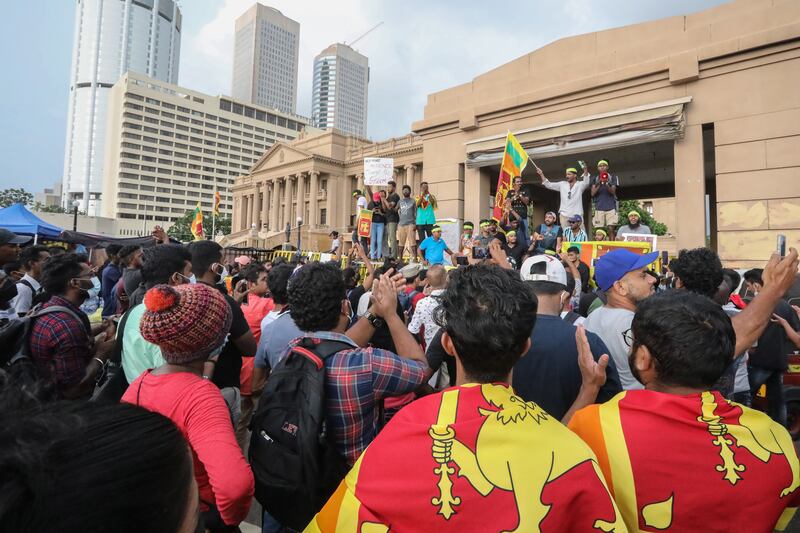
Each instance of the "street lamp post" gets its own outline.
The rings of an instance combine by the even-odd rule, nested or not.
[[[78,200],[74,200],[72,206],[73,204],[73,231],[77,231],[78,206],[79,207],[80,205],[80,201]]]
[[[297,250],[298,258],[300,257],[301,253],[301,228],[303,221],[302,217],[297,217]]]

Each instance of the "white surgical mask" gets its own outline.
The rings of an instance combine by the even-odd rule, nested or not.
[[[93,287],[87,290],[90,299],[99,296],[101,289],[101,283],[98,277],[94,275],[91,279]]]
[[[193,273],[189,278],[189,283],[192,284],[197,284],[196,277]]]

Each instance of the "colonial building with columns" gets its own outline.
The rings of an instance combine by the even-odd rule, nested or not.
[[[423,175],[438,200],[437,216],[476,221],[490,215],[506,134],[512,131],[533,160],[552,181],[563,179],[564,169],[584,160],[593,171],[599,159],[609,160],[611,172],[619,176],[618,199],[672,199],[676,212],[668,227],[678,249],[710,245],[730,267],[762,266],[781,232],[793,246],[800,242],[800,4],[796,0],[739,0],[698,12],[562,39],[477,76],[470,81],[429,95],[421,119],[411,124],[412,135],[379,144],[331,133],[274,146],[248,176],[235,180],[235,240],[278,245],[286,221],[293,222],[298,206],[312,224],[311,235],[325,235],[329,229],[350,230],[355,205],[350,192],[357,187],[364,155],[394,156],[398,176],[418,183]],[[532,164],[521,175],[534,203],[534,224],[540,223],[544,212],[560,207],[557,193],[543,188]],[[587,192],[583,212],[590,215],[591,203]]]
[[[296,245],[299,228],[302,249],[325,250],[330,246],[329,232],[336,230],[348,237],[354,223],[355,203],[352,193],[357,188],[363,190],[363,158],[368,157],[394,158],[394,176],[399,189],[407,182],[415,192],[419,189],[422,173],[422,146],[419,138],[412,135],[375,143],[333,130],[327,132],[301,136],[295,141],[275,144],[254,166],[249,175],[237,178],[232,190],[234,210],[231,234],[225,240],[225,245],[273,248],[285,242],[287,223],[291,232],[291,242]]]

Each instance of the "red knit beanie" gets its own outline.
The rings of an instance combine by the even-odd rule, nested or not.
[[[205,358],[222,343],[229,331],[232,319],[230,306],[218,290],[202,284],[183,284],[178,286],[158,285],[148,290],[144,298],[145,311],[140,322],[140,331],[144,339],[160,347],[163,357],[168,363],[181,364]]]

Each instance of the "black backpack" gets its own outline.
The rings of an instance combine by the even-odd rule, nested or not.
[[[349,469],[346,459],[337,452],[329,434],[326,421],[325,374],[325,359],[340,351],[353,349],[352,345],[340,341],[324,340],[306,337],[297,342],[269,376],[257,410],[252,419],[250,427],[252,432],[249,454],[250,463],[255,477],[255,497],[270,514],[283,525],[299,531],[304,529],[333,493]]]
[[[24,285],[30,289],[32,297],[31,304],[31,308],[32,308],[49,300],[50,299],[50,295],[40,287],[39,291],[36,291],[31,283],[24,279],[21,279],[16,283]]]
[[[54,305],[44,308],[40,305],[36,305],[26,316],[14,319],[0,321],[0,368],[10,376],[11,381],[23,389],[41,396],[50,396],[53,391],[42,390],[38,372],[31,357],[30,344],[32,329],[36,319],[44,315],[59,312],[67,313],[80,323],[83,328],[83,323],[76,313],[67,307]]]

